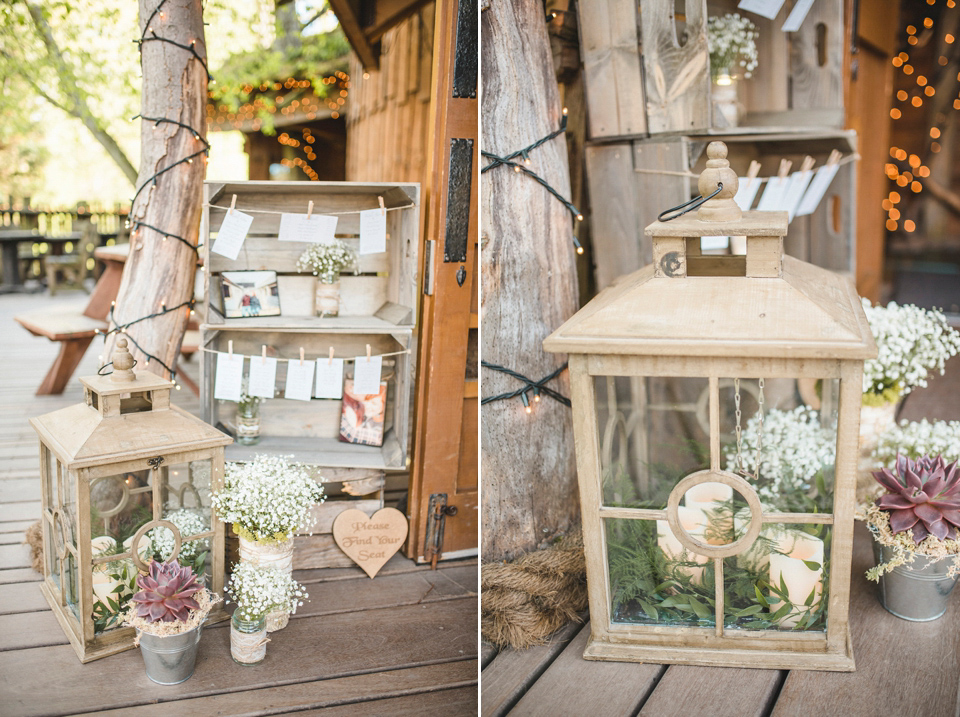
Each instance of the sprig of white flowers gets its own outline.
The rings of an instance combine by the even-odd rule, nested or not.
[[[234,565],[231,576],[225,590],[231,602],[235,603],[240,616],[243,620],[256,620],[270,611],[278,609],[295,613],[297,608],[303,605],[303,600],[309,597],[303,585],[294,580],[292,576],[279,569],[262,567],[244,561]]]
[[[926,387],[928,374],[936,369],[943,375],[946,360],[960,352],[960,334],[949,326],[943,313],[936,310],[926,310],[913,305],[901,305],[891,302],[886,306],[872,306],[868,299],[862,299],[863,307],[878,347],[878,357],[864,362],[863,392],[868,397],[893,401],[919,387]]]
[[[813,486],[817,473],[835,465],[836,445],[836,427],[821,426],[820,413],[804,404],[788,411],[773,409],[765,413],[762,429],[762,446],[760,454],[760,480],[756,488],[761,501],[773,501],[784,493],[809,491]],[[757,474],[757,447],[760,423],[758,415],[754,415],[748,421],[742,432],[742,452],[744,469],[750,473]],[[725,450],[726,470],[736,473],[737,467],[736,445],[728,445]]]
[[[189,509],[179,509],[166,514],[163,518],[175,524],[182,537],[206,532],[210,529],[207,521],[197,511]],[[172,553],[175,544],[173,532],[166,527],[160,526],[148,532],[148,536],[151,540],[150,554],[158,554],[167,560]],[[194,559],[201,551],[206,549],[206,540],[196,540],[183,542],[177,559],[182,563]]]
[[[353,268],[356,264],[357,256],[345,243],[339,240],[335,240],[332,242],[323,244],[319,243],[311,244],[297,260],[297,272],[310,271],[316,276],[335,275],[346,269]]]
[[[709,47],[711,76],[715,79],[724,72],[735,77],[741,68],[745,78],[749,78],[759,62],[756,41],[759,36],[756,26],[749,20],[736,13],[728,13],[722,16],[708,18],[707,37]]]
[[[924,419],[919,422],[911,422],[905,419],[880,435],[872,456],[878,466],[894,467],[898,452],[913,459],[926,455],[942,455],[948,463],[960,458],[960,421],[935,421],[931,423]]]
[[[288,461],[286,457],[260,454],[249,463],[226,463],[223,488],[212,496],[212,503],[221,520],[240,526],[252,535],[255,540],[274,541],[287,539],[295,532],[307,529],[311,505],[323,501],[323,488],[312,478],[304,465]]]

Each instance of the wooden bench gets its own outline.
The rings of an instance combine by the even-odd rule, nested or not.
[[[85,307],[81,310],[71,306],[50,308],[14,317],[17,322],[31,333],[60,343],[60,352],[37,390],[36,395],[61,394],[78,366],[98,330],[106,330],[110,306],[117,296],[129,245],[98,248],[93,254],[106,265]]]

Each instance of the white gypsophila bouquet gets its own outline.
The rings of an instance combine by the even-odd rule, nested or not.
[[[244,375],[241,385],[241,393],[238,405],[241,414],[249,414],[265,400],[262,396],[253,396],[249,394],[249,377]]]
[[[899,425],[895,425],[879,436],[877,445],[871,455],[878,466],[893,468],[898,453],[914,459],[927,455],[941,455],[948,463],[960,458],[960,421],[936,421],[932,423],[923,418],[920,422],[901,421]]]
[[[255,620],[275,609],[286,610],[293,614],[308,596],[306,589],[288,574],[279,569],[257,566],[245,561],[235,565],[225,591],[235,604],[242,620]]]
[[[316,276],[335,275],[356,265],[357,256],[343,241],[335,240],[333,242],[312,244],[302,253],[297,262],[297,272],[310,271]]]
[[[936,310],[926,310],[913,305],[901,305],[891,302],[886,306],[872,306],[868,299],[862,299],[863,308],[878,348],[878,358],[864,361],[863,388],[865,405],[879,405],[896,401],[916,388],[927,386],[927,375],[936,369],[943,375],[946,360],[960,352],[960,334],[949,326],[943,313]]]
[[[755,25],[749,20],[736,13],[728,13],[722,16],[708,18],[707,35],[709,49],[711,77],[715,80],[719,75],[725,73],[734,78],[742,71],[745,78],[751,77],[752,72],[757,66],[758,57],[756,43],[759,34]]]
[[[189,509],[180,509],[165,514],[163,519],[169,521],[174,524],[182,536],[186,536],[204,533],[209,530],[209,526],[205,518],[196,511]],[[172,553],[175,543],[173,532],[165,527],[161,526],[149,531],[148,535],[151,541],[151,554],[158,554],[167,560]],[[206,548],[206,540],[183,541],[177,558],[181,563],[188,562],[196,558],[200,551]]]
[[[762,446],[760,454],[760,480],[757,485],[757,493],[762,501],[773,500],[784,493],[809,491],[814,485],[818,473],[834,466],[836,451],[836,428],[822,426],[819,412],[807,406],[803,405],[787,411],[773,409],[765,413],[762,430]],[[760,426],[758,414],[748,420],[742,432],[742,456],[744,469],[751,474],[757,473],[757,448]],[[725,447],[726,469],[735,473],[738,468],[735,444]]]
[[[226,463],[223,488],[212,496],[213,506],[222,521],[233,523],[236,532],[247,539],[260,542],[281,542],[290,538],[295,531],[307,529],[311,506],[323,500],[323,489],[310,475],[305,466],[288,461],[285,457],[258,454],[250,463]]]

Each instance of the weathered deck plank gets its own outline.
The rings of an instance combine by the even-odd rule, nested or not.
[[[527,717],[545,717],[557,715],[557,705],[562,705],[567,714],[588,715],[596,711],[599,704],[603,706],[603,713],[613,715],[633,715],[644,702],[665,669],[662,665],[630,663],[612,663],[583,660],[583,654],[590,636],[590,627],[587,623],[531,687],[509,714]],[[588,691],[582,688],[589,684]],[[690,710],[690,715],[699,713]]]
[[[291,620],[287,628],[272,635],[265,662],[255,670],[237,666],[230,656],[228,624],[221,623],[205,630],[200,643],[196,672],[190,680],[175,686],[157,686],[146,677],[140,655],[134,650],[107,657],[90,665],[81,665],[72,650],[62,646],[0,652],[0,672],[6,677],[0,685],[0,699],[5,715],[56,715],[145,704],[162,699],[181,699],[292,682],[303,682],[476,658],[476,599],[465,598],[438,602],[430,607],[429,620],[425,620],[421,606],[408,606]],[[56,675],[56,689],[43,689],[43,700],[36,700],[40,689],[28,689],[24,686],[48,686],[42,675]]]
[[[712,717],[748,717],[766,715],[777,694],[783,678],[783,672],[776,670],[766,670],[670,665],[638,714],[644,717],[685,717],[689,715],[708,714]]]
[[[380,714],[394,717],[432,715],[455,715],[459,717],[466,717],[477,714],[476,694],[474,689],[462,688],[420,695],[387,699],[374,702],[364,701],[356,704],[324,709],[286,713],[292,717],[305,717],[309,715],[318,715],[324,717],[354,717],[358,714]]]
[[[507,714],[583,626],[576,623],[571,623],[556,632],[546,644],[519,651],[508,648],[502,650],[481,675],[481,712],[484,717],[493,717]]]
[[[289,714],[286,710],[299,707],[314,709],[353,705],[357,713],[372,714],[398,714],[392,711],[381,711],[374,706],[383,706],[383,700],[400,698],[415,695],[417,700],[423,700],[428,693],[436,692],[449,697],[449,691],[474,685],[469,691],[474,709],[476,705],[477,664],[475,660],[458,661],[390,671],[383,673],[372,673],[258,689],[239,689],[227,693],[181,700],[175,704],[175,709],[182,714],[193,715],[229,714],[235,717],[256,717],[280,713]],[[114,715],[129,715],[133,717],[169,717],[173,705],[167,701],[158,703],[99,712],[107,717]],[[467,712],[450,712],[438,711],[437,714],[470,714]]]

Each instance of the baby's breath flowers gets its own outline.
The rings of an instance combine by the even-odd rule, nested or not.
[[[742,76],[748,79],[756,68],[758,57],[756,43],[759,34],[755,25],[749,20],[736,13],[728,13],[719,17],[708,18],[707,32],[710,60],[711,77],[715,80],[724,73],[731,77]]]
[[[179,509],[166,514],[163,519],[169,521],[175,525],[182,536],[186,536],[204,533],[210,529],[206,519],[196,511],[191,509]],[[169,559],[175,544],[173,532],[165,527],[161,526],[149,531],[148,535],[151,540],[151,554],[160,556],[164,560]],[[196,540],[194,541],[183,541],[178,557],[179,562],[187,564],[196,557],[201,551],[206,549],[206,540]]]
[[[872,454],[877,466],[893,467],[898,453],[915,460],[924,455],[941,455],[948,461],[960,460],[960,421],[935,421],[931,423],[924,419],[918,422],[911,422],[904,419],[899,424],[894,426],[879,436],[877,445]]]
[[[297,265],[298,272],[310,271],[316,276],[323,278],[336,277],[340,272],[355,266],[357,258],[355,253],[343,242],[335,239],[332,243],[320,244],[313,244],[305,250],[298,260]]]
[[[762,501],[775,501],[785,493],[805,493],[813,489],[818,472],[834,468],[836,452],[836,426],[822,426],[819,412],[803,404],[789,411],[773,409],[765,413],[762,431],[759,478],[757,493]],[[742,456],[744,468],[748,473],[757,474],[757,448],[760,426],[758,415],[749,419],[742,433]],[[735,444],[726,447],[726,468],[733,473],[738,469]]]
[[[911,305],[901,305],[891,302],[886,306],[872,306],[867,299],[862,299],[863,306],[872,332],[878,346],[878,358],[865,360],[863,377],[864,405],[880,405],[896,401],[917,387],[926,387],[928,373],[937,370],[943,375],[946,360],[960,352],[960,334],[949,326],[942,312],[935,310],[927,310]]]
[[[213,505],[221,520],[232,523],[237,533],[250,540],[260,542],[282,542],[289,539],[297,531],[307,529],[311,505],[323,501],[322,488],[310,475],[305,466],[291,462],[281,456],[257,455],[250,463],[226,463],[223,488],[212,496]]]
[[[283,571],[273,568],[260,567],[247,562],[242,562],[235,565],[225,590],[231,601],[236,604],[240,618],[244,620],[256,620],[273,610],[282,610],[294,613],[308,596],[304,587]]]

